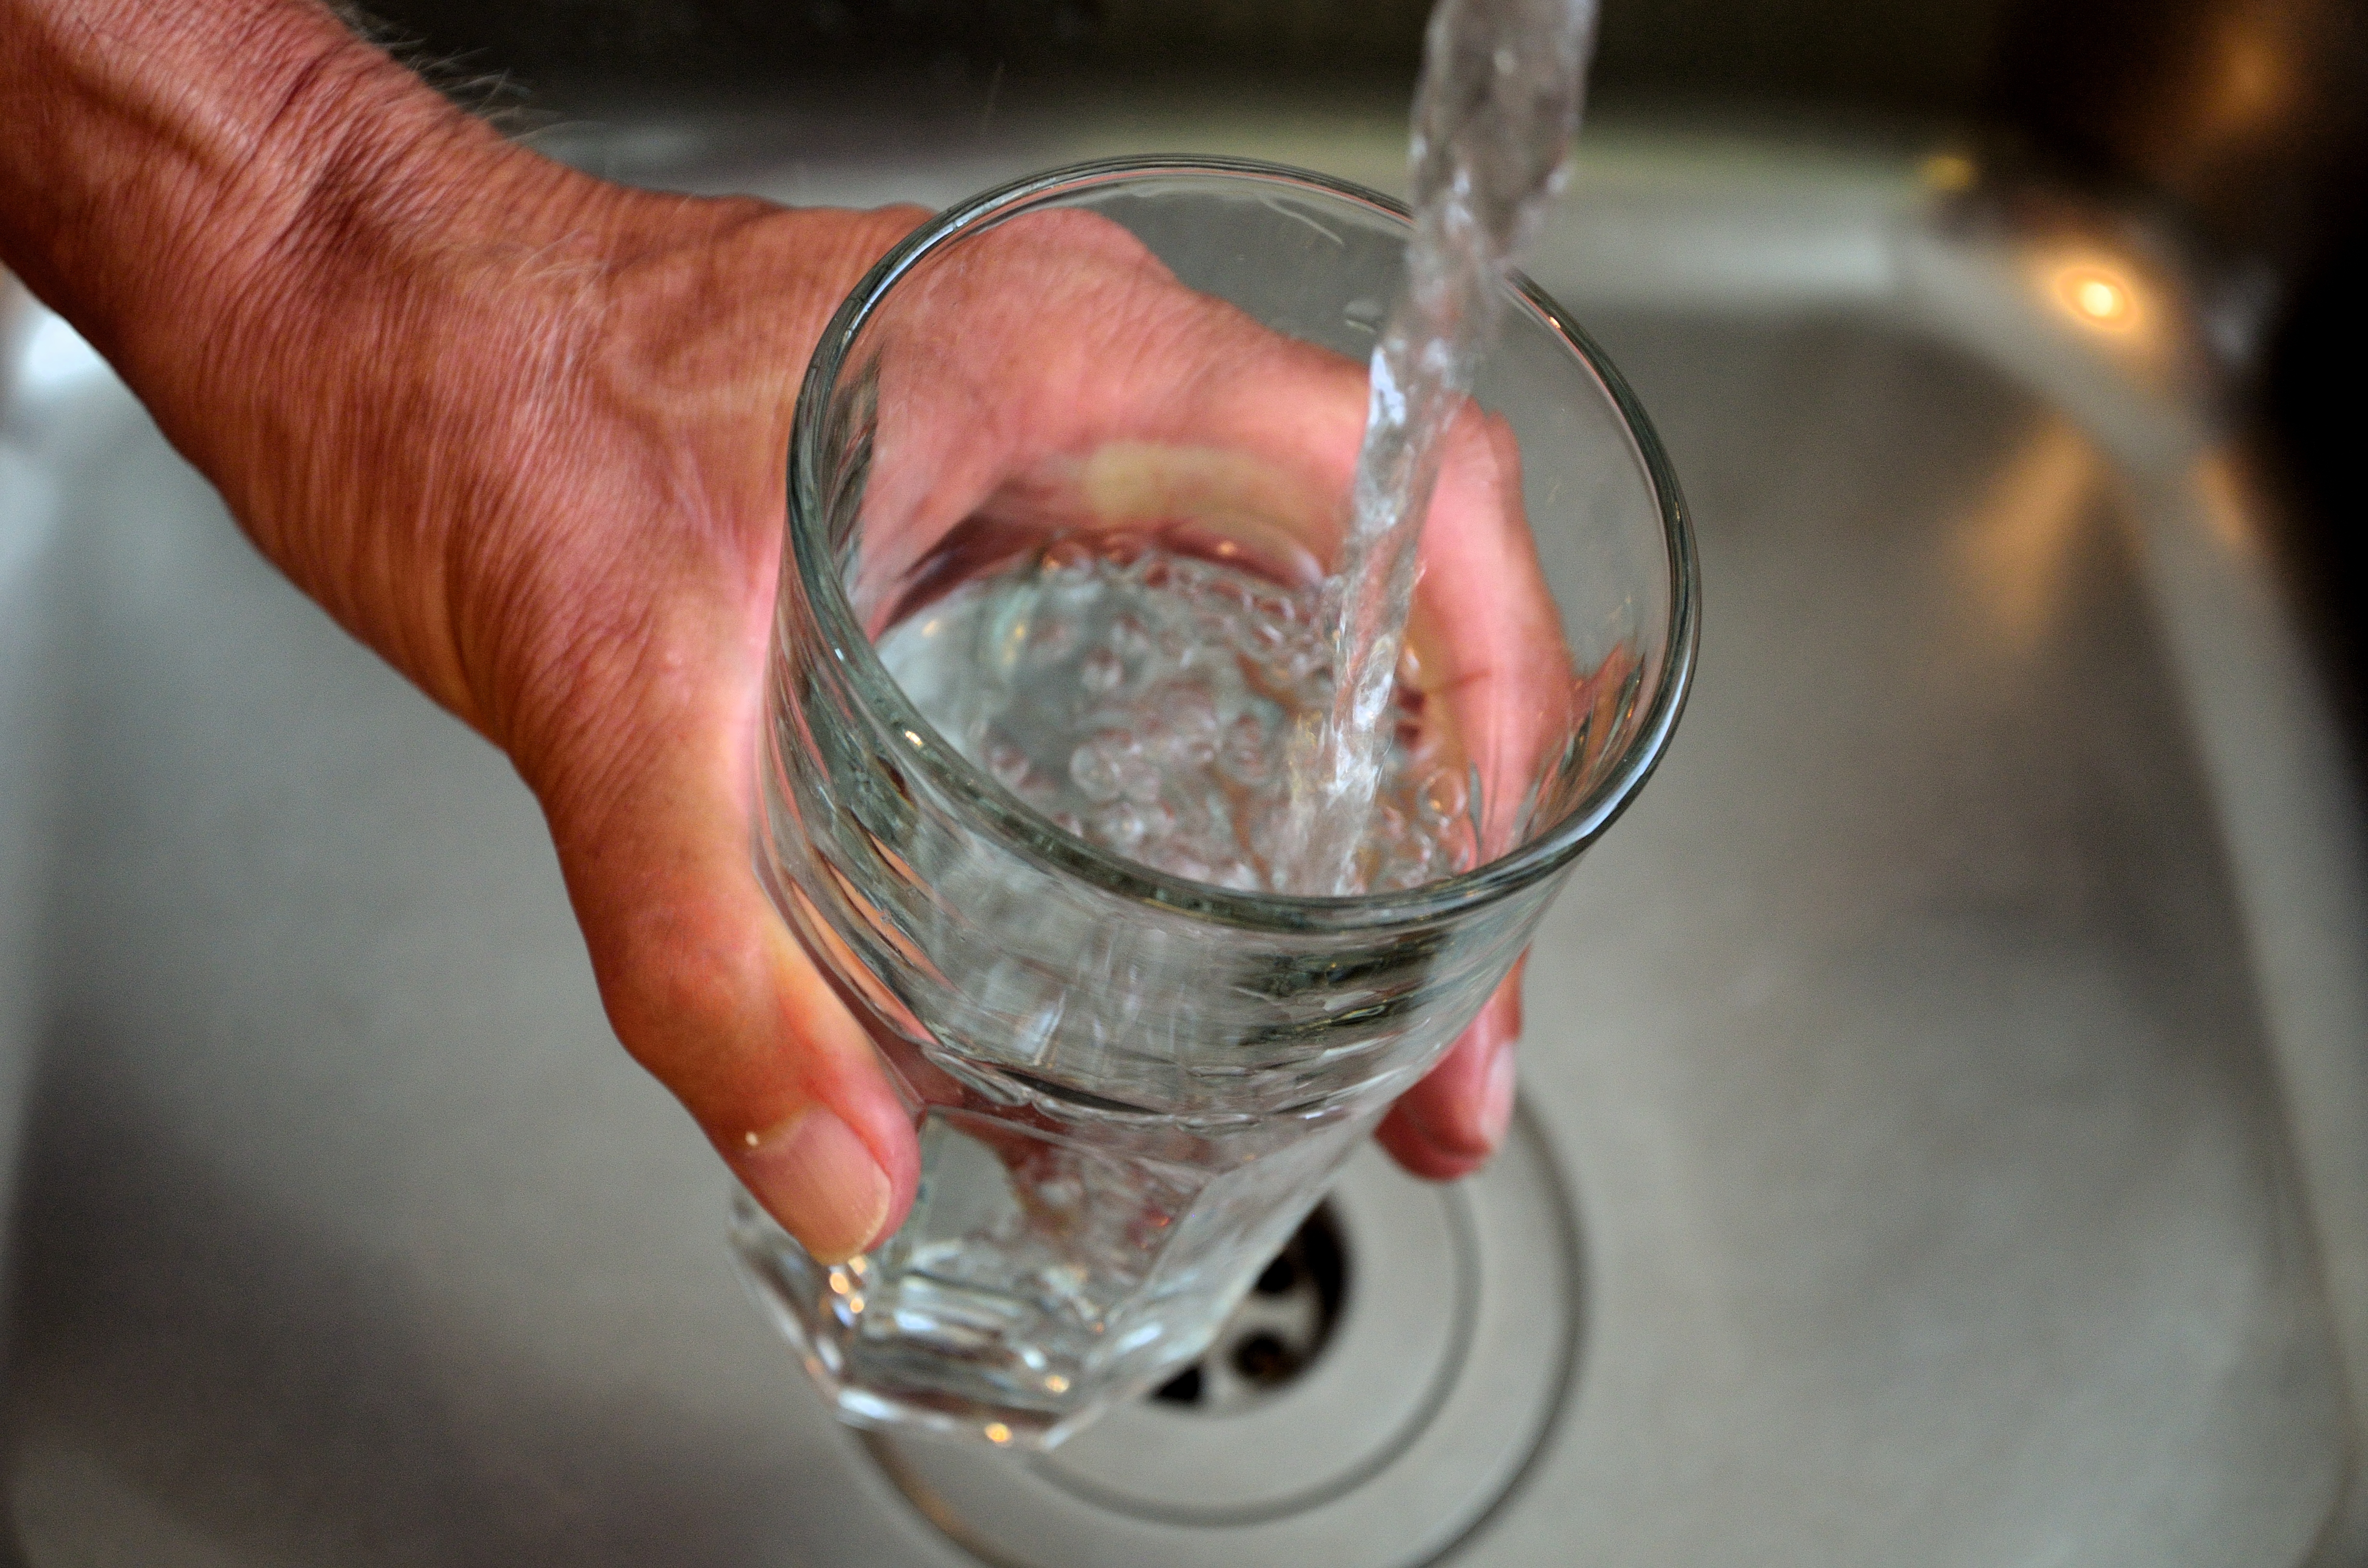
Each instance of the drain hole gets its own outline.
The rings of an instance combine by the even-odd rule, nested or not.
[[[1272,1387],[1288,1381],[1300,1369],[1301,1358],[1272,1334],[1260,1332],[1242,1340],[1233,1347],[1231,1358],[1235,1370],[1261,1387]]]
[[[1259,1275],[1253,1289],[1219,1332],[1205,1358],[1178,1373],[1152,1394],[1154,1401],[1211,1413],[1235,1409],[1287,1387],[1316,1361],[1330,1336],[1347,1295],[1349,1269],[1340,1230],[1328,1203],[1317,1207],[1294,1236]]]

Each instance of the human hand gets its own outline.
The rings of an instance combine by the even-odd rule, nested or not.
[[[603,187],[539,162],[504,165],[518,209],[568,212],[564,235],[524,245],[510,227],[440,233],[440,262],[340,309],[333,359],[282,347],[281,392],[228,463],[234,506],[257,542],[344,622],[508,753],[543,808],[610,1020],[630,1051],[674,1092],[751,1190],[822,1258],[856,1252],[901,1218],[919,1174],[911,1125],[858,1025],[784,926],[751,875],[754,757],[783,525],[782,474],[797,381],[827,313],[874,257],[923,214],[784,211],[745,202],[687,202]],[[927,373],[943,396],[972,367],[1008,367],[1020,340],[1030,375],[983,388],[930,462],[881,466],[930,483],[906,511],[916,554],[1004,485],[1120,436],[1245,453],[1299,477],[1304,494],[1339,494],[1362,430],[1362,369],[1272,334],[1174,281],[1121,232],[1024,233],[947,308],[962,327]],[[1520,527],[1517,472],[1507,441],[1475,424],[1445,468],[1429,544],[1422,637],[1470,745],[1519,750],[1521,681],[1559,670],[1560,640]],[[1520,994],[1509,982],[1445,1062],[1393,1112],[1384,1144],[1418,1175],[1457,1176],[1486,1159],[1508,1115]],[[883,388],[882,445],[915,434],[897,421],[923,405]],[[1312,537],[1333,526],[1323,509],[1295,520]]]
[[[1364,429],[1365,367],[1268,329],[1224,301],[1184,289],[1125,229],[1087,210],[1049,209],[1004,219],[907,268],[872,316],[840,385],[860,384],[865,414],[861,540],[843,559],[859,621],[875,637],[950,586],[940,551],[959,528],[962,561],[1012,558],[1064,535],[1121,534],[1215,557],[1293,585],[1309,584],[1338,552],[1340,524]],[[1522,510],[1518,445],[1505,422],[1469,408],[1452,431],[1422,553],[1424,572],[1409,631],[1409,680],[1460,773],[1468,759],[1483,779],[1482,859],[1513,848],[1514,821],[1547,746],[1565,738],[1575,680]],[[1424,1176],[1462,1176],[1487,1158],[1510,1116],[1519,977],[1509,980],[1440,1070],[1406,1099],[1383,1133],[1400,1161]]]
[[[469,305],[433,299],[402,314],[406,322],[451,310],[478,326],[422,362],[429,385],[372,404],[421,410],[402,431],[372,434],[375,482],[307,496],[294,539],[273,508],[244,507],[259,540],[281,560],[344,559],[396,531],[390,509],[448,517],[473,541],[450,637],[461,693],[446,699],[505,746],[544,807],[611,1019],[630,1050],[676,1093],[752,1189],[823,1257],[860,1249],[904,1210],[918,1175],[909,1123],[856,1026],[758,892],[749,872],[754,748],[782,528],[781,479],[795,378],[827,312],[871,256],[919,214],[873,218],[651,199],[536,169],[581,202],[569,265],[472,271]],[[1120,442],[1226,451],[1292,476],[1303,497],[1341,494],[1362,431],[1362,368],[1266,331],[1224,304],[1181,288],[1121,230],[1098,222],[1014,227],[948,288],[939,357],[900,368],[915,386],[884,385],[871,506],[899,516],[905,552],[923,557],[944,531],[1041,471]],[[1520,517],[1517,460],[1503,431],[1474,420],[1444,469],[1417,639],[1467,747],[1494,784],[1525,778],[1562,664],[1558,631]],[[1399,1159],[1424,1175],[1458,1176],[1487,1157],[1508,1113],[1519,990],[1509,985],[1445,1065],[1396,1112],[1385,1137]],[[335,570],[307,585],[384,648],[432,647],[416,597],[364,598]],[[1324,504],[1282,517],[1328,557],[1337,513]],[[507,351],[495,318],[574,339],[564,358],[528,335]],[[490,446],[468,433],[499,428],[518,398],[549,412]],[[925,460],[885,461],[892,449],[928,442]],[[401,597],[423,577],[409,569],[385,580]],[[390,489],[426,455],[438,467]]]
[[[830,312],[874,258],[925,214],[804,211],[653,195],[605,185],[502,143],[302,4],[229,0],[180,19],[125,7],[85,61],[72,25],[23,53],[42,79],[85,71],[85,100],[146,85],[113,119],[45,119],[31,175],[0,153],[0,182],[19,196],[1,235],[9,260],[108,353],[267,554],[343,625],[510,756],[543,810],[612,1024],[776,1216],[824,1259],[858,1251],[902,1216],[917,1176],[914,1133],[866,1039],[766,901],[751,870],[755,735],[782,528],[784,457],[798,378]],[[1362,369],[1273,336],[1184,290],[1127,244],[1075,235],[1010,263],[1040,269],[1033,312],[970,330],[1027,331],[1042,371],[967,442],[984,495],[1045,458],[1088,449],[1113,395],[1161,418],[1179,444],[1235,444],[1336,493],[1362,425]],[[1467,740],[1495,734],[1518,753],[1525,704],[1553,697],[1536,650],[1560,643],[1520,535],[1510,454],[1475,424],[1446,467],[1436,514],[1481,523],[1431,529],[1425,600]],[[1436,1072],[1392,1114],[1383,1139],[1410,1169],[1442,1177],[1476,1166],[1503,1131],[1520,1002],[1510,981]],[[143,139],[194,100],[192,36],[238,86],[160,156]],[[1178,381],[1175,351],[1198,346],[1211,374]],[[252,14],[248,30],[205,31],[230,9]],[[128,44],[180,27],[152,59]],[[79,177],[108,204],[74,206]]]

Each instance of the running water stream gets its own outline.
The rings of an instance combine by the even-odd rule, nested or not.
[[[1596,0],[1443,0],[1430,23],[1409,149],[1414,216],[1404,281],[1371,357],[1367,415],[1337,573],[1322,585],[1293,585],[1123,529],[1054,534],[1026,556],[973,577],[883,631],[881,659],[933,726],[1000,784],[1064,831],[1144,867],[1236,891],[1330,896],[1405,890],[1470,869],[1488,854],[1470,770],[1437,727],[1405,723],[1397,675],[1415,581],[1417,540],[1440,468],[1441,442],[1467,408],[1475,366],[1494,335],[1513,258],[1537,229],[1561,184],[1579,108]],[[1110,450],[1094,460],[1137,488],[1157,488],[1152,457]]]
[[[1556,190],[1575,121],[1594,0],[1447,0],[1432,23],[1412,146],[1417,219],[1405,284],[1372,358],[1369,408],[1343,561],[1328,585],[1209,523],[1226,550],[1194,549],[1197,520],[1181,502],[1110,521],[1094,494],[1224,496],[1230,458],[1111,441],[1079,465],[1076,505],[1108,526],[956,533],[919,581],[939,589],[881,631],[878,657],[925,722],[1011,797],[1064,834],[1156,874],[1242,893],[1409,890],[1472,869],[1485,850],[1454,726],[1427,723],[1395,691],[1419,531],[1447,432],[1462,415],[1514,255]],[[1467,980],[1440,973],[1430,944],[1382,936],[1291,941],[1256,926],[1154,917],[1106,944],[1086,912],[1119,910],[1118,894],[1070,895],[1072,877],[965,846],[921,858],[950,915],[917,954],[850,879],[816,896],[865,903],[864,939],[882,938],[916,999],[914,1028],[881,1027],[883,1047],[931,1096],[918,1117],[922,1176],[909,1218],[872,1253],[825,1271],[744,1207],[740,1243],[758,1286],[788,1313],[847,1410],[861,1418],[964,1423],[994,1443],[1042,1443],[1124,1389],[1162,1379],[1202,1349],[1349,1145],[1416,1065],[1424,1011],[1478,1002]],[[1077,960],[995,929],[1011,920],[1046,921]],[[896,859],[866,833],[859,868]],[[1320,499],[1287,519],[1319,523]]]
[[[1279,887],[1304,894],[1345,896],[1361,891],[1357,852],[1367,835],[1394,726],[1391,709],[1416,576],[1417,545],[1439,472],[1442,441],[1465,405],[1474,368],[1494,335],[1508,273],[1564,184],[1593,39],[1596,0],[1440,0],[1429,24],[1410,143],[1410,193],[1414,220],[1405,280],[1371,358],[1369,403],[1341,561],[1329,586],[1335,676],[1329,710],[1305,713],[1292,739],[1288,764],[1292,804],[1273,871]]]

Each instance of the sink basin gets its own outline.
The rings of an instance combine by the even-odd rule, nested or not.
[[[1696,510],[1708,607],[1697,695],[1659,778],[1563,895],[1531,964],[1520,1138],[1470,1190],[1428,1190],[1363,1159],[1337,1200],[1349,1272],[1338,1330],[1295,1382],[1224,1409],[1146,1403],[1037,1463],[863,1438],[836,1425],[734,1278],[722,1237],[725,1178],[691,1124],[610,1039],[534,806],[501,758],[346,639],[244,546],[213,494],[62,322],[21,320],[0,450],[0,1128],[11,1187],[2,1495],[25,1563],[193,1565],[1188,1563],[2330,1563],[2366,1561],[2358,1437],[2368,1340],[2368,888],[2360,799],[2276,575],[2276,517],[2223,417],[2216,350],[2169,252],[2082,206],[2003,185],[1937,139],[1815,140],[1641,119],[1596,127],[1565,210],[1531,270],[1603,341],[1653,412]],[[552,151],[625,179],[803,200],[947,200],[1027,168],[1121,149],[1248,153],[1391,184],[1403,132],[1381,109],[1149,102],[929,131],[822,130],[777,110],[635,108],[545,134]]]

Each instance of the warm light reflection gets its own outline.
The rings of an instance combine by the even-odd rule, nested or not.
[[[2223,133],[2245,131],[2269,121],[2284,110],[2293,94],[2293,79],[2279,39],[2265,36],[2257,18],[2238,18],[2224,31],[2211,74],[2205,117]]]
[[[1962,153],[1945,152],[1928,156],[1920,166],[1920,177],[1929,189],[1944,194],[1956,194],[1969,189],[1977,182],[1979,171],[1974,160]]]
[[[2226,451],[2214,451],[2199,460],[2193,473],[2195,494],[2200,501],[2205,521],[2216,541],[2233,553],[2251,555],[2262,550],[2258,506],[2253,486],[2236,459]]]
[[[2055,623],[2066,600],[2074,558],[2073,543],[2089,519],[2096,493],[2097,471],[2094,450],[2074,425],[2052,420],[2032,431],[1990,482],[1961,525],[1965,600],[1982,611],[1987,631],[2003,646],[2019,651],[2036,645]]]
[[[2135,296],[2126,281],[2104,268],[2092,265],[2064,268],[2056,279],[2056,295],[2078,319],[2094,325],[2123,329],[2134,324],[2136,313]]]

